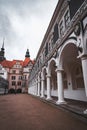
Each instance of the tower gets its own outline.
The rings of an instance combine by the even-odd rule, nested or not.
[[[4,55],[5,53],[4,49],[5,51],[4,46],[4,39],[3,42],[0,53],[0,61],[6,60],[5,59]]]
[[[30,56],[29,49],[27,49],[25,56],[26,58],[30,58]]]

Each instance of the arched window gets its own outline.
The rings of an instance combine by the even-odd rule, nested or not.
[[[58,24],[56,23],[54,27],[53,40],[54,45],[55,43],[59,37],[58,30]]]
[[[64,89],[68,89],[67,80],[67,76],[65,72],[63,72],[63,79]]]
[[[80,66],[78,66],[75,71],[76,83],[77,88],[84,88],[84,84],[82,71],[82,67]]]

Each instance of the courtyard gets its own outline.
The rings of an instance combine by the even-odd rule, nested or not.
[[[13,94],[9,95],[4,95],[0,96],[0,130],[79,130],[87,130],[87,126],[86,122],[80,120],[74,116],[70,113],[59,109],[54,106],[51,105],[41,101],[41,100],[38,99],[40,98],[36,98],[30,95],[24,94]]]

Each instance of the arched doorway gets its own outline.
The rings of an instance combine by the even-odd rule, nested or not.
[[[64,98],[79,100],[83,100],[82,101],[86,100],[84,85],[83,78],[82,68],[81,59],[76,57],[78,57],[78,50],[77,46],[73,43],[70,43],[70,42],[66,44],[61,51],[60,55],[59,66],[63,66],[62,67],[64,70],[64,75],[66,76],[63,76],[63,82],[65,82],[63,88],[64,86]]]
[[[57,96],[57,75],[56,70],[57,66],[56,68],[56,63],[55,59],[52,59],[50,62],[49,66],[50,74],[51,78],[50,76],[51,80],[49,81],[51,81],[50,85],[51,89],[51,96]]]

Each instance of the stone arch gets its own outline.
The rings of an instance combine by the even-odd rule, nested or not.
[[[56,94],[54,94],[57,89],[57,75],[56,71],[57,67],[57,63],[55,58],[53,58],[49,61],[48,66],[48,75],[50,75],[51,81],[50,86],[51,84],[51,95],[54,96]]]
[[[46,78],[47,74],[47,67],[45,65],[42,69],[42,78],[44,81],[44,91],[45,97],[47,94],[47,76]]]
[[[78,100],[81,96],[80,93],[84,94],[83,93],[84,89],[85,90],[84,88],[83,75],[82,71],[76,72],[77,71],[80,69],[82,70],[82,66],[81,59],[79,58],[78,57],[79,54],[78,49],[76,42],[76,40],[75,40],[69,39],[71,40],[67,40],[67,41],[62,48],[59,55],[59,63],[58,65],[59,69],[63,69],[66,74],[67,82],[67,87],[66,91],[64,87],[64,97],[68,97],[72,99],[76,99],[78,98]],[[81,84],[80,85],[80,80],[83,83]],[[79,91],[76,90],[79,88]],[[72,92],[71,94],[70,96],[70,92]],[[64,78],[63,81],[64,83]],[[80,89],[81,88],[83,89]],[[78,94],[78,97],[77,96]]]
[[[63,66],[62,65],[63,63],[61,62],[63,62],[62,59],[63,52],[67,46],[72,44],[73,45],[77,48],[76,41],[77,43],[77,41],[73,39],[70,39],[66,41],[63,46],[59,54],[59,57],[58,66],[62,69]]]
[[[81,64],[77,63],[76,64],[75,62],[71,68],[71,72],[73,77],[75,77],[75,79],[73,87],[74,91],[76,89],[80,89],[84,88],[84,84],[83,77],[82,68]]]
[[[45,71],[47,74],[47,69],[45,65],[42,69],[42,75],[43,79],[44,79],[46,75],[45,76]]]
[[[51,59],[48,63],[48,73],[50,76],[51,72],[51,65],[53,61],[55,64],[55,68],[57,64],[56,61],[56,59],[55,58],[51,58]]]

